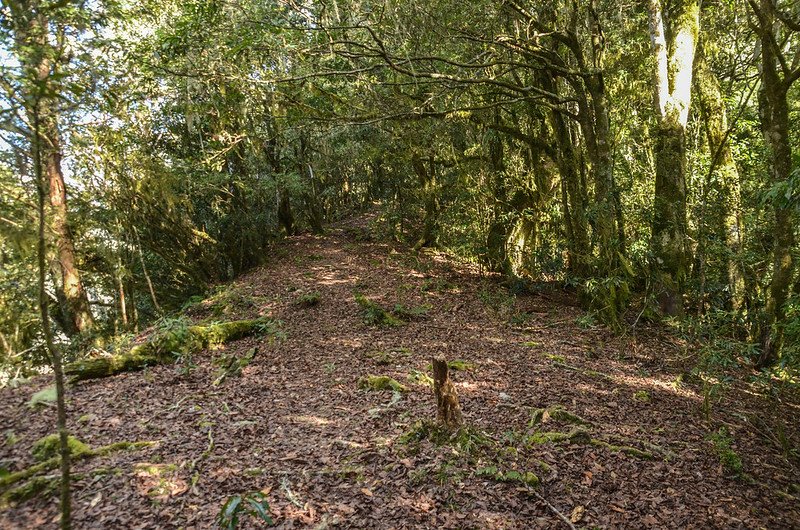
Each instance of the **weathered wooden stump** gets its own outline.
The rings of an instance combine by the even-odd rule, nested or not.
[[[437,418],[439,422],[449,429],[456,429],[462,426],[463,419],[455,387],[449,376],[449,369],[447,361],[444,359],[433,358],[432,363],[434,378],[434,392],[437,403]]]

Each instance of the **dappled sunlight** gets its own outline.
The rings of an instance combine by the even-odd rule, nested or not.
[[[293,422],[309,425],[318,426],[322,426],[335,425],[338,423],[334,420],[330,420],[325,418],[309,415],[292,415],[290,416],[286,416],[285,418]]]

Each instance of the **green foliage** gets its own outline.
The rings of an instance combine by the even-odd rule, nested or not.
[[[310,292],[304,293],[297,297],[296,302],[299,306],[306,307],[312,307],[317,306],[320,302],[321,298],[321,294],[317,291]]]
[[[228,530],[235,530],[239,527],[240,519],[244,516],[248,516],[264,522],[268,525],[273,525],[274,523],[270,513],[270,509],[267,497],[261,492],[251,492],[242,495],[238,494],[230,497],[226,500],[216,518],[216,522],[220,528]]]
[[[741,477],[744,475],[743,464],[740,457],[733,448],[734,441],[727,428],[723,426],[716,432],[710,434],[706,437],[712,444],[714,452],[717,454],[724,469],[737,477]]]
[[[35,408],[38,406],[48,405],[54,403],[57,398],[56,388],[55,385],[51,385],[33,394],[28,403],[29,408]]]
[[[214,374],[213,386],[218,386],[224,382],[228,377],[241,377],[242,369],[249,365],[257,352],[257,348],[253,347],[243,354],[239,356],[234,353],[224,353],[215,358],[213,363],[217,368]]]

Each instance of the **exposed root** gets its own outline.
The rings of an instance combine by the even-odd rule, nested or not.
[[[376,391],[380,391],[389,390],[397,392],[407,392],[407,387],[390,377],[386,376],[366,375],[359,379],[358,384],[358,388],[365,390]]]
[[[559,405],[553,405],[543,409],[534,409],[531,413],[530,427],[534,427],[542,423],[545,423],[551,419],[557,421],[589,426],[591,423],[579,416],[565,409]]]

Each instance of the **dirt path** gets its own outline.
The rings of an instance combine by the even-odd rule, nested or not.
[[[558,289],[518,297],[515,306],[474,273],[431,254],[419,259],[372,240],[360,223],[344,223],[324,237],[305,235],[291,239],[276,250],[276,264],[250,273],[234,283],[223,318],[269,315],[282,321],[285,338],[273,344],[255,337],[230,344],[224,352],[207,352],[193,359],[196,367],[183,374],[170,365],[78,385],[69,394],[71,428],[77,437],[94,447],[122,440],[159,442],[152,447],[80,462],[75,471],[85,475],[74,486],[75,528],[208,528],[228,496],[255,490],[265,491],[279,527],[404,528],[567,528],[555,510],[586,528],[787,528],[800,526],[800,503],[786,494],[798,471],[743,418],[783,416],[788,434],[799,432],[797,407],[775,410],[764,399],[752,397],[740,405],[718,404],[714,427],[726,422],[750,479],[736,479],[722,466],[707,436],[711,429],[698,412],[703,398],[695,388],[675,384],[677,370],[670,369],[681,345],[653,329],[634,337],[616,338],[601,329],[583,329],[576,321],[583,313]],[[404,443],[399,440],[420,419],[435,416],[430,387],[407,376],[424,372],[433,354],[466,361],[475,367],[454,374],[464,414],[474,436],[465,444]],[[0,447],[0,461],[13,471],[31,464],[30,444],[53,430],[54,411],[27,408],[31,394],[45,385],[45,380],[0,394],[0,420],[7,442]],[[650,461],[599,443],[532,443],[532,434],[548,431],[569,432],[576,425],[553,418],[531,429],[531,410],[559,404],[592,425],[584,427],[593,439],[654,454]],[[0,513],[0,528],[55,527],[57,497],[41,496]],[[382,328],[364,325],[354,291],[384,306],[431,307],[427,314],[400,327]],[[255,346],[258,353],[239,377],[213,387],[216,355],[244,353]],[[409,393],[359,391],[357,379],[366,374],[390,375],[409,387]],[[542,482],[537,491],[553,508],[517,480],[498,481],[497,472],[534,472]],[[319,305],[301,308],[296,299],[311,292],[319,292]],[[216,308],[200,305],[191,312],[196,320],[211,317]],[[241,528],[258,527],[245,518]]]

